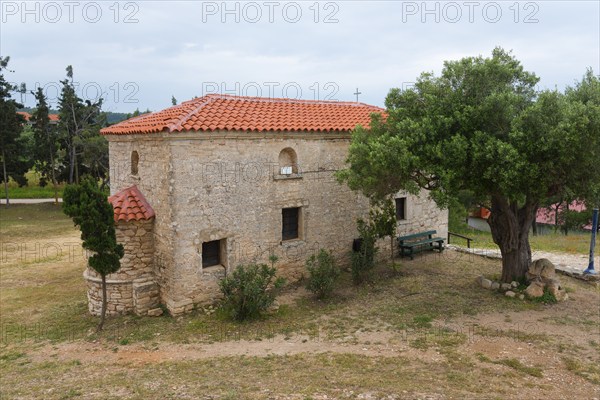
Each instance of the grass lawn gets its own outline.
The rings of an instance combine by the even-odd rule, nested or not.
[[[39,186],[40,175],[32,170],[25,174],[28,181],[27,186],[19,187],[17,183],[11,179],[8,181],[9,195],[9,199],[47,198],[54,198],[54,188],[51,182],[44,187]],[[61,198],[65,185],[66,184],[58,184],[58,197]],[[0,197],[5,198],[4,182],[1,183],[1,195]]]
[[[553,233],[544,235],[530,236],[530,244],[533,252],[538,251],[567,253],[572,254],[588,254],[590,245],[590,234],[572,233],[566,236],[559,233]],[[498,247],[493,241],[491,233],[479,231],[472,229],[451,230],[451,231],[475,239],[471,243],[471,247],[480,248],[498,249]],[[466,246],[466,241],[460,238],[452,237],[450,243]],[[597,237],[597,246],[600,241]]]
[[[530,243],[532,251],[557,252],[573,254],[589,254],[591,235],[590,233],[570,233],[567,235],[565,235],[559,232],[534,236],[530,232]],[[493,241],[491,233],[476,230],[468,226],[464,221],[464,215],[450,215],[450,231],[456,233],[472,238],[471,247],[491,249],[498,249],[498,247]],[[451,237],[451,243],[467,247],[467,241],[461,238],[455,237]],[[450,213],[461,213],[454,209],[450,209]],[[596,244],[600,243],[600,236],[597,236],[597,240]]]
[[[344,274],[332,300],[316,302],[301,286],[289,287],[280,297],[280,308],[261,320],[248,323],[229,322],[219,310],[200,309],[181,317],[142,318],[133,316],[110,317],[102,334],[93,333],[97,318],[88,315],[85,283],[82,274],[86,261],[78,247],[80,234],[53,204],[0,206],[0,232],[3,241],[0,268],[0,399],[55,399],[241,399],[408,398],[412,399],[591,398],[600,396],[600,318],[597,312],[600,301],[599,288],[567,277],[560,277],[570,293],[570,301],[552,305],[522,301],[478,288],[473,281],[478,275],[499,276],[499,262],[452,251],[418,256],[412,261],[402,260],[399,274],[391,271],[383,262],[378,266],[373,282],[358,288],[352,286],[349,272]]]

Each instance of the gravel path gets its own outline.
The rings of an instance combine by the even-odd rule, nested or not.
[[[41,198],[39,199],[9,199],[9,204],[37,204],[41,203],[54,202],[54,198]],[[1,199],[0,200],[0,204],[5,204],[7,199],[3,198]],[[62,198],[59,198],[58,201],[62,203]]]
[[[553,252],[535,251],[532,255],[532,259],[534,260],[542,258],[547,258],[555,265],[558,270],[569,273],[576,274],[580,274],[589,266],[589,255]],[[500,250],[492,249],[467,248],[450,244],[446,246],[458,251],[470,253],[491,258],[501,258]],[[600,251],[596,251],[596,255],[594,259],[595,270],[600,271]]]

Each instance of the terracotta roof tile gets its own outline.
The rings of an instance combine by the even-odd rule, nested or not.
[[[108,198],[108,201],[112,204],[114,211],[114,218],[115,222],[123,221],[127,222],[132,221],[145,220],[149,220],[155,217],[154,211],[137,187],[134,185],[124,189]]]
[[[21,111],[19,111],[16,113],[21,115],[26,119],[24,120],[29,121],[31,117],[31,114],[27,112]]]
[[[362,103],[249,97],[212,94],[185,102],[158,112],[147,114],[127,120],[101,130],[103,135],[145,134],[161,132],[171,133],[185,131],[251,131],[262,132],[293,131],[322,132],[349,132],[358,125],[369,126],[371,113],[385,113],[384,109]]]
[[[25,119],[27,121],[29,121],[30,120],[32,116],[30,113],[23,111],[18,111],[17,113],[22,115]],[[53,122],[55,122],[59,121],[59,115],[57,114],[49,114],[49,120]]]

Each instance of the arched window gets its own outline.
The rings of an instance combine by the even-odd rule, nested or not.
[[[279,160],[280,174],[285,175],[298,174],[298,162],[296,153],[293,149],[288,147],[282,150],[279,155]]]
[[[131,174],[134,175],[138,175],[138,171],[139,155],[137,151],[133,151],[131,154]]]

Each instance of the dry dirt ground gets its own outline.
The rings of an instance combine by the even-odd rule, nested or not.
[[[496,311],[434,319],[422,329],[418,327],[396,329],[387,321],[375,322],[376,329],[369,329],[369,323],[356,330],[343,328],[343,335],[331,335],[325,331],[316,335],[297,332],[253,339],[235,338],[223,341],[182,343],[156,338],[124,345],[102,337],[68,341],[28,340],[22,343],[9,343],[2,347],[2,399],[67,398],[97,399],[112,398],[176,398],[329,399],[333,398],[466,399],[509,398],[532,399],[600,399],[600,326],[598,289],[563,276],[565,285],[572,288],[568,302],[541,306],[537,309],[512,311]],[[310,296],[302,287],[288,290],[280,300],[282,306],[294,311],[294,305]],[[404,264],[407,269],[416,268],[436,257],[429,255]],[[346,318],[361,319],[362,313],[345,310]],[[336,317],[322,314],[318,319],[325,321]]]
[[[133,316],[110,318],[105,334],[93,334],[95,319],[86,314],[85,289],[81,275],[86,260],[80,256],[42,257],[26,260],[12,248],[3,252],[0,267],[0,319],[2,338],[0,345],[0,399],[484,399],[600,399],[600,291],[596,286],[564,276],[560,278],[569,291],[569,301],[556,304],[542,304],[514,299],[477,287],[474,279],[482,274],[492,278],[499,275],[499,261],[461,255],[451,251],[443,255],[429,254],[401,261],[400,273],[394,274],[382,263],[372,283],[356,289],[345,274],[332,300],[317,303],[302,286],[290,287],[279,297],[280,308],[263,320],[244,325],[230,322],[217,312],[200,310],[183,317],[138,318]],[[85,333],[74,337],[52,337],[16,332],[13,327],[55,324],[67,323]],[[78,240],[76,231],[66,234],[61,230],[28,243],[72,243]],[[211,327],[227,335],[205,335]]]

